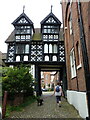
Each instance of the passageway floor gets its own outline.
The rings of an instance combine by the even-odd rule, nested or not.
[[[56,103],[56,101],[55,96],[50,96],[54,93],[52,92],[43,92],[43,96],[42,96],[44,100],[44,104],[41,106],[37,106],[37,102],[36,101],[30,105],[24,108],[23,111],[17,112],[15,111],[11,113],[10,118],[80,118],[80,117],[77,111],[73,106],[68,103],[66,99],[62,97],[62,103],[60,108]]]

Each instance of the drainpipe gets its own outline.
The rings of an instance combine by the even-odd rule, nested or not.
[[[86,88],[87,102],[88,108],[88,112],[89,116],[85,118],[88,120],[90,120],[90,76],[89,65],[88,56],[86,44],[85,36],[83,24],[82,13],[81,8],[81,4],[80,0],[78,2],[78,10],[79,20],[80,34],[80,39],[82,51],[83,59],[84,72],[85,76]]]

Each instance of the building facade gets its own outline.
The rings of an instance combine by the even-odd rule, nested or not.
[[[46,88],[48,90],[50,87],[51,89],[54,88],[54,86],[56,86],[58,81],[59,83],[60,81],[60,73],[57,71],[49,72],[51,71],[47,72],[41,72],[41,84],[42,88]],[[53,90],[54,90],[55,89],[53,89]]]
[[[72,0],[67,0],[67,2],[64,1],[66,0],[62,0],[62,8],[63,22],[64,28],[63,26],[64,35],[65,47],[66,61],[67,79],[68,83],[67,98],[69,102],[70,103],[74,105],[77,110],[78,110],[81,117],[85,118],[89,116],[89,111],[90,107],[89,102],[90,98],[88,94],[87,96],[88,91],[90,91],[89,87],[90,83],[89,80],[90,82],[90,2],[80,2],[79,0],[76,2],[72,2]]]
[[[52,9],[51,11],[41,22],[41,28],[34,28],[33,22],[32,22],[24,12],[11,24],[13,24],[15,29],[13,31],[7,39],[6,42],[8,46],[7,57],[6,64],[9,66],[13,65],[13,66],[21,64],[31,64],[31,71],[37,83],[36,89],[37,95],[40,95],[41,93],[41,71],[63,71],[63,70],[65,66],[65,61],[64,46],[64,42],[60,34],[61,31],[60,26],[61,28],[61,23],[57,17],[52,13]]]
[[[51,78],[51,72],[43,72],[43,76],[41,80],[41,86],[43,90],[43,88],[47,89],[51,88],[51,83],[52,85]]]

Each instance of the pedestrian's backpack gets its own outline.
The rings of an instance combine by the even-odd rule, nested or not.
[[[56,87],[56,92],[59,92],[60,90],[59,86]]]

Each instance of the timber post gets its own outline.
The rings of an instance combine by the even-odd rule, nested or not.
[[[4,118],[6,113],[6,109],[7,99],[7,91],[5,91],[4,94],[3,104],[2,109],[2,118]]]

